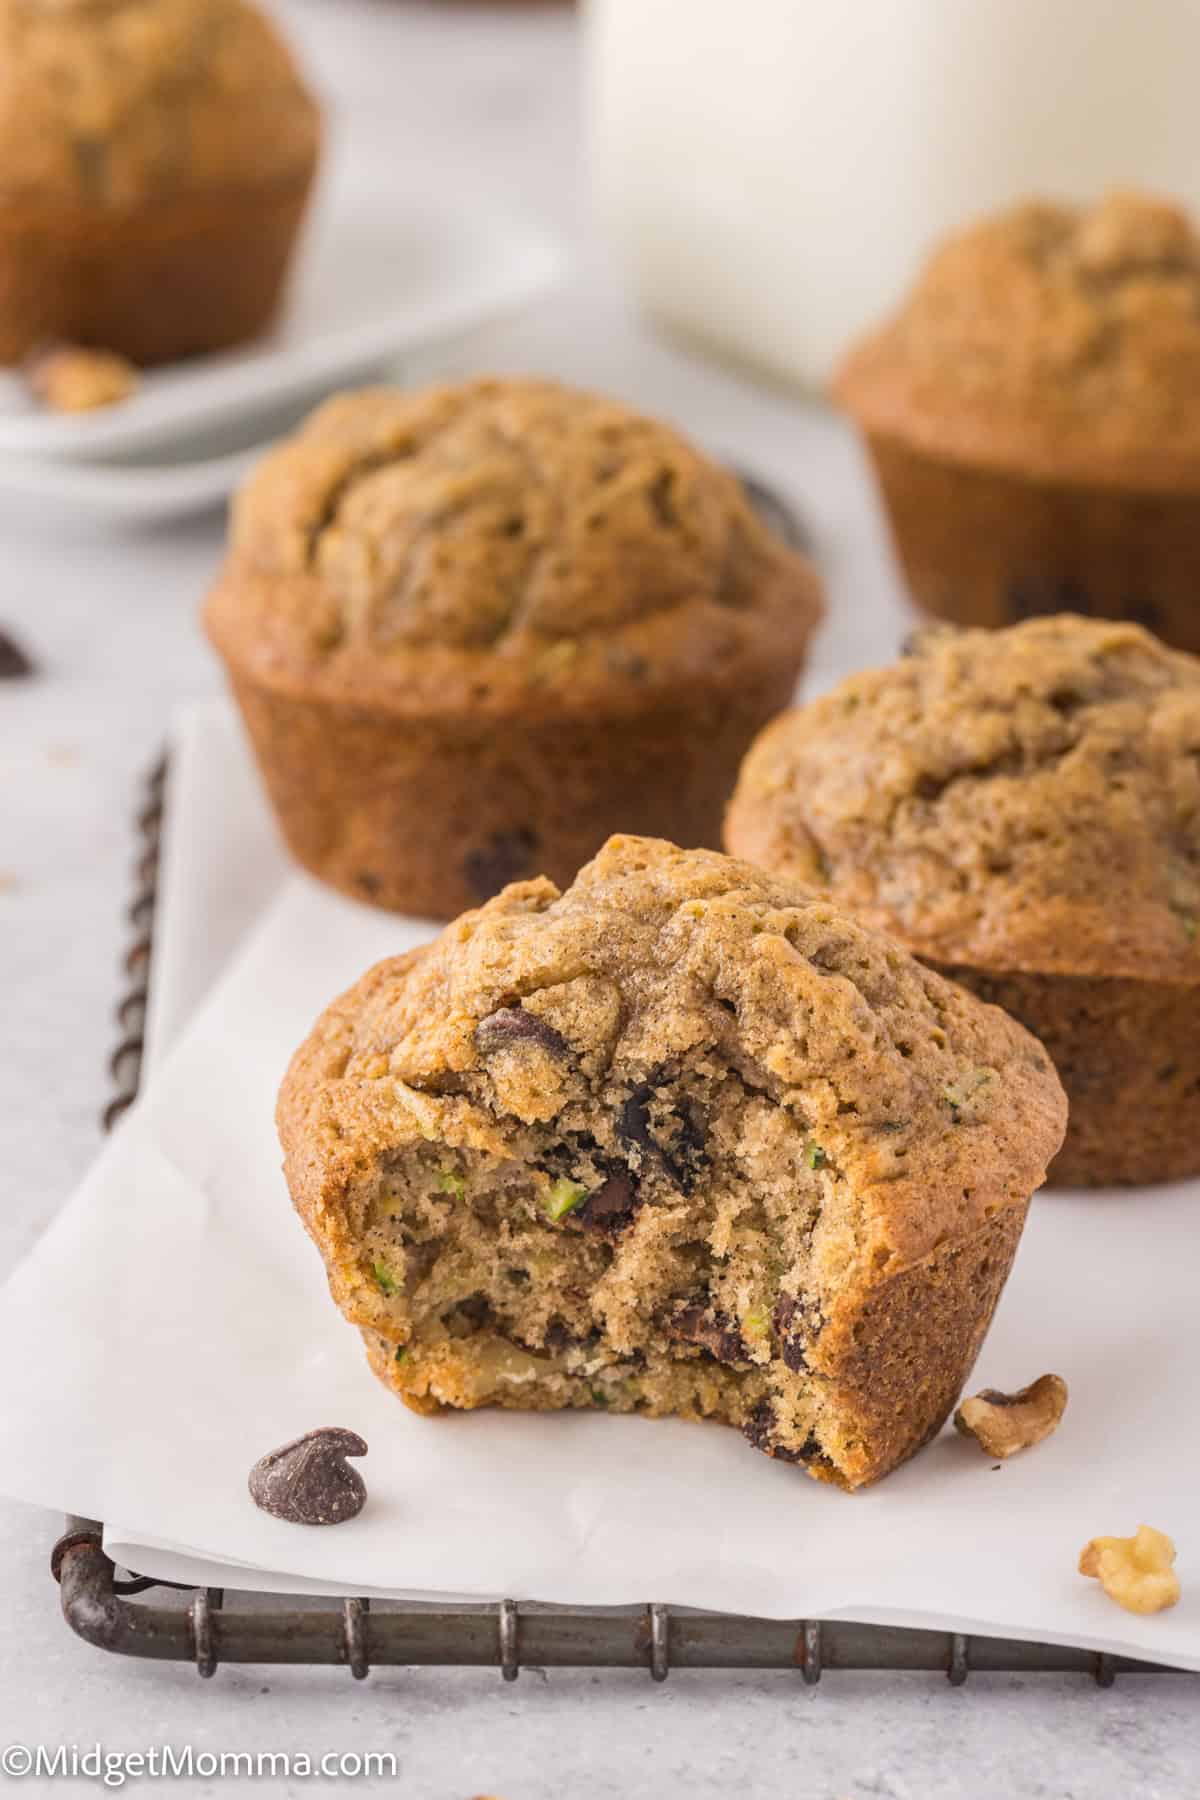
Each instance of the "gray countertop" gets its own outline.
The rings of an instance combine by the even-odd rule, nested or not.
[[[1200,1792],[1200,1693],[1193,1678],[1126,1678],[1104,1693],[1079,1677],[974,1678],[959,1691],[935,1677],[829,1676],[813,1691],[789,1675],[676,1674],[662,1689],[629,1672],[527,1672],[514,1688],[480,1671],[382,1671],[360,1686],[335,1670],[224,1670],[203,1686],[190,1669],[110,1660],[73,1639],[60,1622],[46,1561],[57,1519],[0,1503],[0,1741],[133,1751],[164,1743],[218,1751],[392,1751],[399,1761],[391,1791],[438,1800],[493,1793],[504,1800],[752,1794],[800,1800],[1183,1796]],[[217,676],[195,626],[195,607],[218,554],[223,523],[214,517],[167,529],[97,532],[26,518],[0,510],[4,550],[0,618],[38,659],[39,677],[0,693],[0,930],[4,939],[0,1151],[8,1203],[0,1210],[0,1270],[9,1269],[37,1237],[96,1151],[132,850],[130,818],[137,780],[156,755],[177,702],[216,689]],[[602,386],[677,419],[701,438],[768,474],[809,509],[838,607],[817,651],[814,679],[893,650],[906,616],[889,584],[890,640],[863,643],[853,604],[862,582],[892,582],[880,534],[848,534],[848,493],[862,477],[854,449],[831,419],[660,343],[632,314],[586,225],[576,20],[568,9],[404,4],[402,0],[291,0],[283,9],[340,114],[339,126],[420,160],[431,182],[461,188],[480,170],[576,246],[575,273],[563,293],[440,358],[443,369],[536,369]],[[255,1792],[301,1791],[308,1783],[265,1778]]]

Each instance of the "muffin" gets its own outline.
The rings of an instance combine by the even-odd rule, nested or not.
[[[1182,210],[1153,198],[1116,193],[1090,209],[1032,203],[974,225],[936,252],[899,314],[850,352],[835,381],[835,395],[864,432],[912,596],[928,612],[958,623],[996,627],[1059,611],[1135,620],[1181,649],[1200,650],[1200,239]]]
[[[273,26],[245,0],[0,0],[0,361],[13,363],[46,342],[62,340],[103,347],[145,365],[233,345],[258,334],[273,317],[317,162],[320,130],[317,107]]]
[[[939,1431],[972,1366],[1018,1244],[1028,1203],[1063,1135],[1066,1100],[1043,1048],[1010,1018],[937,975],[815,893],[713,853],[614,837],[563,895],[546,879],[515,885],[414,953],[379,964],[322,1016],[285,1077],[277,1113],[291,1195],[325,1262],[335,1302],[363,1334],[373,1369],[413,1410],[589,1408],[712,1419],[738,1428],[755,1448],[848,1489],[881,1477]]]
[[[811,881],[872,926],[888,931],[924,961],[1010,1012],[1041,1039],[1059,1070],[1070,1100],[1070,1129],[1051,1176],[1065,1184],[1143,1183],[1200,1173],[1200,661],[1165,648],[1138,626],[1062,616],[991,632],[938,628],[923,634],[896,666],[861,674],[767,729],[746,760],[727,822],[728,847],[788,880]]]
[[[789,700],[820,605],[812,568],[761,524],[735,480],[669,430],[604,399],[538,381],[481,381],[412,395],[384,389],[340,396],[319,409],[299,435],[267,458],[236,503],[228,563],[207,608],[208,632],[225,661],[287,843],[304,866],[349,894],[403,911],[449,918],[517,879],[544,873],[563,885],[616,827],[672,836],[689,845],[715,845],[740,759],[759,727]]]

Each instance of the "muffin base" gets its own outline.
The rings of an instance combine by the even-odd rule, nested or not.
[[[791,699],[796,668],[789,666],[741,678],[735,693],[715,690],[664,698],[638,715],[601,717],[570,713],[526,719],[474,719],[469,715],[412,718],[298,698],[234,676],[233,689],[286,842],[297,860],[317,876],[352,896],[391,910],[448,919],[490,898],[508,883],[544,874],[563,888],[614,832],[671,839],[687,848],[719,848],[723,810],[743,755],[760,728]]]
[[[1057,1069],[1069,1099],[1067,1140],[1051,1165],[1048,1180],[1058,1186],[1101,1186],[1152,1183],[1200,1175],[1200,990],[1193,986],[1074,976],[997,972],[921,959],[1014,1017],[1041,1040]]]
[[[312,183],[312,167],[288,181],[264,187],[183,195],[120,211],[0,203],[0,362],[13,363],[40,346],[62,340],[110,349],[143,366],[225,348],[255,337],[267,327],[275,314]]]
[[[966,626],[1005,627],[1033,616],[1062,612],[1136,621],[1179,649],[1200,653],[1200,495],[1141,492],[1044,482],[920,454],[896,439],[872,434],[866,439],[890,519],[894,541],[914,602],[932,615]]]
[[[652,1360],[629,1379],[598,1388],[595,1379],[570,1375],[550,1351],[521,1356],[520,1382],[507,1386],[495,1378],[495,1342],[484,1352],[473,1338],[450,1341],[433,1357],[399,1347],[385,1332],[361,1329],[370,1368],[412,1411],[425,1416],[484,1406],[539,1411],[585,1408],[656,1418],[670,1416],[734,1426],[759,1450],[799,1464],[814,1479],[852,1490],[873,1483],[913,1456],[941,1431],[970,1375],[1011,1269],[1027,1213],[1026,1204],[1010,1207],[965,1238],[946,1244],[867,1294],[861,1306],[822,1333],[830,1342],[819,1382],[839,1463],[820,1455],[800,1456],[764,1442],[755,1424],[765,1407],[762,1371],[735,1374],[703,1354],[695,1361]]]

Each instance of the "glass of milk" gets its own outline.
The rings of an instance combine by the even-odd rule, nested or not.
[[[932,242],[974,215],[1030,195],[1085,200],[1112,186],[1146,186],[1200,207],[1200,128],[1197,124],[1200,0],[762,0],[588,0],[593,165],[601,216],[643,302],[660,319],[727,352],[808,386],[822,383],[847,342],[896,303]]]

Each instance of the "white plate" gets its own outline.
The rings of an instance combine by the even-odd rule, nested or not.
[[[80,460],[137,456],[288,404],[299,410],[324,389],[378,371],[390,360],[464,332],[531,299],[561,275],[565,263],[559,248],[535,226],[499,212],[480,195],[438,195],[400,185],[393,167],[335,155],[322,183],[285,311],[273,333],[242,349],[149,370],[138,393],[123,405],[85,415],[52,415],[36,408],[19,376],[0,375],[0,457]],[[164,510],[154,494],[189,490],[189,482],[207,482],[211,499],[223,490],[196,468],[190,477],[156,468],[157,484],[138,468],[128,480],[81,490],[82,505],[92,492],[94,509],[130,512],[129,498],[144,484],[148,512]],[[41,493],[56,500],[74,497],[39,470],[11,471],[0,461],[0,482],[25,497]],[[118,498],[111,508],[102,499],[106,492]]]
[[[151,466],[132,466],[0,458],[0,503],[90,522],[112,524],[161,522],[208,510],[223,503],[264,452],[266,439],[251,448],[200,460]]]

